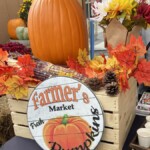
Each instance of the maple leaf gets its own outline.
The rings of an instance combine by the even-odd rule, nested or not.
[[[143,41],[141,36],[140,35],[137,39],[134,35],[131,35],[129,43],[127,46],[127,48],[131,49],[129,50],[134,50],[136,54],[136,56],[144,56],[144,55],[146,52],[146,47]]]
[[[128,88],[129,90],[128,78],[127,77],[127,73],[125,72],[123,73],[121,73],[118,78],[119,78],[119,83],[121,91],[125,92]]]
[[[6,79],[13,76],[14,75],[18,74],[17,73],[18,68],[9,66],[2,66],[4,67],[0,67],[0,76],[5,76]]]
[[[0,79],[0,95],[2,95],[6,94],[7,88],[6,84],[5,86],[5,81],[6,81],[4,76],[1,76]]]
[[[96,70],[104,70],[105,68],[105,62],[106,62],[104,57],[102,56],[95,56],[94,59],[89,62],[89,66],[93,69]]]
[[[114,55],[118,61],[120,65],[121,66],[126,69],[131,69],[135,68],[136,64],[137,57],[136,56],[135,52],[131,50],[124,50],[126,51],[122,51],[115,53],[114,54]]]
[[[24,84],[24,83],[23,79],[18,76],[14,76],[16,75],[12,76],[11,78],[7,79],[6,83],[5,81],[5,86],[7,86],[7,89],[6,94],[10,94],[16,98],[16,99],[20,99],[24,97],[27,97],[28,93],[28,86]]]
[[[0,66],[4,66],[5,65],[5,61],[9,60],[8,59],[8,55],[7,51],[3,51],[1,47],[0,50]]]
[[[85,68],[81,65],[79,64],[77,60],[73,58],[69,58],[67,62],[67,66],[71,69],[72,69],[81,74],[85,75]]]
[[[141,59],[138,64],[137,68],[134,73],[133,75],[137,80],[139,84],[143,83],[148,86],[150,86],[150,61],[146,61],[145,59]]]
[[[101,79],[104,77],[104,72],[102,72],[98,71],[100,72],[96,71],[89,66],[86,66],[85,69],[85,73],[88,78],[96,78],[94,77]]]
[[[108,45],[108,51],[111,56],[112,56],[116,53],[128,50],[128,48],[122,44],[119,44],[115,47],[113,49],[111,45]]]
[[[114,74],[119,74],[123,72],[123,68],[122,68],[117,60],[113,55],[112,57],[108,58],[106,64],[106,66],[105,66],[107,70],[111,70],[112,71],[116,73]]]
[[[80,65],[85,66],[88,61],[89,61],[89,57],[86,49],[82,50],[83,49],[79,49],[78,57],[77,58]]]
[[[18,57],[18,61],[17,64],[22,68],[18,69],[18,74],[21,76],[25,76],[29,77],[30,76],[34,76],[34,69],[36,65],[36,63],[32,60],[30,55],[26,54],[28,55],[24,55],[20,57]]]

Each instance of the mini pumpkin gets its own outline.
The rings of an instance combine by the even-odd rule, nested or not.
[[[56,142],[58,144],[64,149],[66,150],[74,148],[79,146],[80,145],[84,146],[83,145],[83,144],[88,138],[86,134],[91,132],[91,128],[90,128],[88,123],[80,117],[68,117],[68,115],[64,115],[64,117],[62,118],[58,118],[51,120],[48,121],[45,125],[43,130],[43,134],[44,140],[47,146],[48,146],[51,150],[52,146],[51,142],[52,143]],[[58,148],[56,147],[55,147],[56,149]]]
[[[16,30],[17,27],[21,26],[25,27],[26,25],[24,21],[25,20],[20,19],[22,18],[18,18],[16,19],[12,19],[8,21],[8,33],[11,39],[17,39]]]
[[[18,39],[21,40],[28,40],[29,39],[28,34],[28,28],[26,27],[17,27],[16,30],[16,34]]]
[[[77,0],[37,0],[33,2],[29,12],[28,21],[29,36],[32,50],[34,55],[39,58],[43,60],[51,62],[55,64],[66,64],[66,60],[68,60],[68,56],[72,57],[73,58],[77,58],[79,48],[84,49],[85,47],[88,51],[88,38],[86,22],[86,18],[84,13],[80,5]]]

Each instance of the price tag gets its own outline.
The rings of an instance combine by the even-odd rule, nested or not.
[[[86,86],[82,83],[77,80],[71,78],[65,77],[54,77],[49,79],[48,79],[43,82],[37,86],[31,95],[30,99],[29,99],[27,115],[28,117],[28,124],[31,132],[36,142],[40,145],[42,149],[47,150],[94,150],[100,142],[103,133],[104,127],[104,122],[103,111],[101,106],[98,100],[92,91]]]

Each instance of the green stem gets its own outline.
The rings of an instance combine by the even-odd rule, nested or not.
[[[62,124],[66,125],[68,122],[68,115],[66,113],[63,117],[62,122]]]

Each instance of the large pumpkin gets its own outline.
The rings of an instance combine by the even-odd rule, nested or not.
[[[25,27],[26,25],[24,21],[25,20],[20,19],[22,18],[17,18],[15,19],[10,19],[8,22],[8,33],[11,39],[17,39],[16,30],[16,28],[20,26]]]
[[[77,0],[35,0],[32,5],[30,9],[28,20],[29,37],[33,54],[37,57],[43,60],[51,62],[55,64],[65,64],[67,59],[68,59],[68,56],[75,58],[77,57],[79,48],[84,49],[84,48],[88,49],[88,39],[87,32],[86,19],[83,11],[80,5]]]
[[[57,143],[57,145],[55,147],[57,150],[59,147],[58,145],[59,145],[65,150],[71,150],[72,148],[79,147],[80,144],[83,148],[84,147],[83,145],[84,143],[88,138],[86,134],[91,132],[91,129],[86,121],[79,117],[72,117],[72,118],[67,116],[65,114],[63,118],[58,118],[51,120],[48,121],[45,125],[43,131],[43,135],[45,143],[48,147],[49,148],[51,149],[53,145],[52,143]]]

